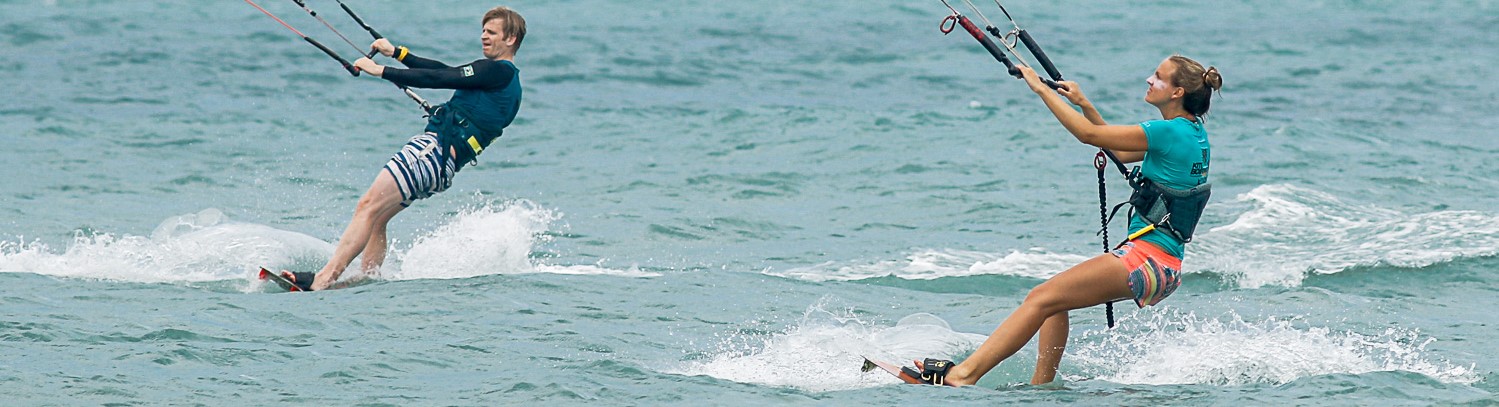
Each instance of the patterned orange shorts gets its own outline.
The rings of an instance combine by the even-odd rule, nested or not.
[[[1155,305],[1170,295],[1180,284],[1181,259],[1166,253],[1155,245],[1145,241],[1131,241],[1110,253],[1122,260],[1129,273],[1128,284],[1134,295],[1134,302],[1141,308]]]

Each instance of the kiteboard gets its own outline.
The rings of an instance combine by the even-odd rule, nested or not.
[[[864,372],[869,372],[877,368],[882,370],[909,384],[926,384],[923,380],[905,371],[898,365],[873,359],[866,356],[862,356],[864,361],[861,370]]]
[[[288,271],[284,271],[280,274],[274,273],[262,267],[257,275],[260,280],[267,280],[271,281],[281,288],[289,292],[299,292],[312,291],[310,287],[312,282],[313,273],[303,273],[302,279],[307,281],[299,281],[297,274]]]

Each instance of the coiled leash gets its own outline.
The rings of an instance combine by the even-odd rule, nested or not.
[[[1102,247],[1106,254],[1111,250],[1108,233],[1108,225],[1111,217],[1108,210],[1108,201],[1106,185],[1106,168],[1109,162],[1113,162],[1121,173],[1128,177],[1129,172],[1124,164],[1110,151],[1101,148],[1093,159],[1097,173],[1099,196],[1100,222],[1101,226],[1098,233],[1101,237]],[[1119,300],[1105,302],[1107,324],[1108,328],[1113,328],[1115,324],[1113,304]]]

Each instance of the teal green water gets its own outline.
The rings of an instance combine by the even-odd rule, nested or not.
[[[611,405],[867,405],[922,398],[948,403],[1358,405],[1494,404],[1499,273],[1499,141],[1499,84],[1494,83],[1499,5],[1492,2],[1286,1],[1204,4],[1141,0],[1010,2],[1011,11],[1114,123],[1151,119],[1144,79],[1163,57],[1177,52],[1219,67],[1226,81],[1207,125],[1214,144],[1215,198],[1186,260],[1186,284],[1158,308],[1118,310],[1122,325],[1105,330],[1102,309],[1077,311],[1060,386],[1027,387],[1036,351],[1027,348],[968,390],[908,386],[856,370],[861,353],[890,360],[966,356],[1040,281],[1099,251],[1093,150],[1068,137],[1020,81],[1009,79],[972,39],[937,31],[947,11],[939,2],[519,2],[530,32],[517,58],[527,95],[516,123],[449,191],[413,206],[392,222],[393,254],[380,279],[350,290],[277,295],[251,277],[258,266],[312,270],[325,260],[360,194],[389,155],[422,126],[418,110],[387,82],[344,75],[336,64],[243,2],[0,1],[0,69],[10,86],[0,110],[0,336],[0,395],[14,405],[294,404],[299,405],[474,405],[534,402]],[[349,1],[379,31],[425,55],[455,63],[478,58],[478,18],[491,3]],[[290,2],[265,0],[262,5],[339,52],[353,51]],[[311,5],[359,44],[368,38],[330,2]],[[1127,197],[1117,177],[1109,187],[1112,202]],[[427,99],[446,100],[444,91],[420,91]]]

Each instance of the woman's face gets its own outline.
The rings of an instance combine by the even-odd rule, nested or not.
[[[1171,83],[1169,79],[1175,74],[1176,67],[1168,58],[1161,62],[1150,77],[1146,80],[1149,86],[1144,100],[1154,106],[1161,106],[1171,101],[1176,91],[1180,88]]]

